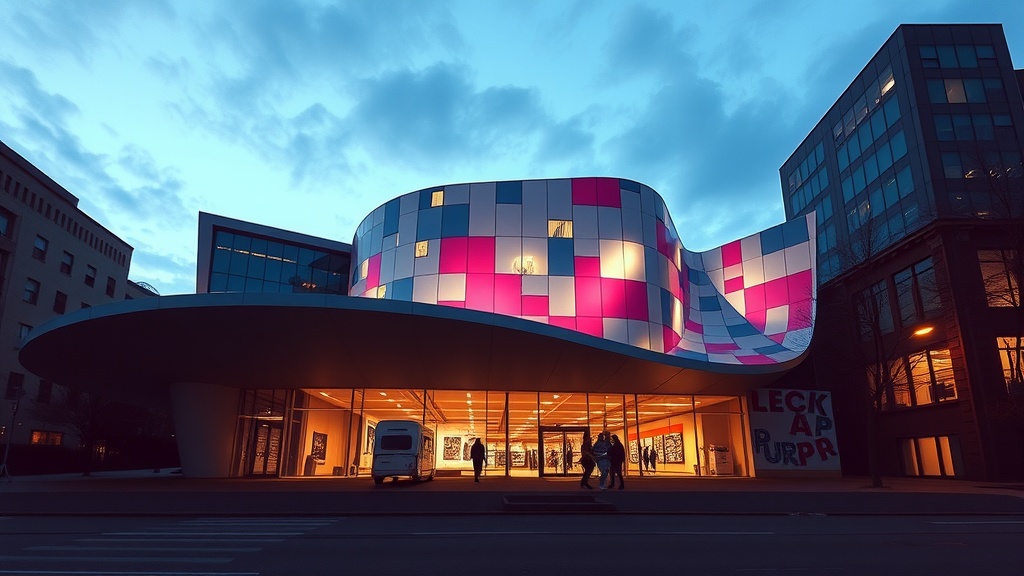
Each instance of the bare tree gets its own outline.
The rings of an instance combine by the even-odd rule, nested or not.
[[[35,402],[30,410],[34,418],[55,425],[78,439],[79,448],[85,451],[82,464],[83,475],[89,476],[96,465],[96,453],[100,443],[107,402],[96,394],[76,394],[64,389],[63,393],[58,394],[49,402]]]
[[[883,207],[872,207],[867,199],[847,215],[849,234],[848,243],[840,243],[838,248],[843,275],[856,283],[844,282],[827,289],[833,295],[821,299],[824,314],[832,320],[831,325],[850,327],[855,344],[845,341],[824,351],[831,369],[847,371],[859,376],[857,380],[866,381],[863,395],[868,468],[873,487],[883,487],[882,470],[878,448],[880,419],[883,412],[904,403],[911,393],[911,373],[924,356],[906,354],[915,335],[912,329],[897,322],[893,315],[893,302],[913,295],[907,293],[914,286],[896,284],[894,291],[887,277],[875,278],[872,274],[873,258],[894,243],[888,229],[878,225]]]

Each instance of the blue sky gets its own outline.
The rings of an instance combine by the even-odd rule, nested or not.
[[[1024,67],[1024,2],[964,0],[914,2],[813,0],[616,2],[608,1],[276,1],[39,0],[0,3],[0,138],[80,199],[80,208],[135,247],[129,278],[151,284],[163,294],[194,292],[198,211],[204,211],[350,243],[358,222],[378,205],[406,192],[447,183],[580,176],[616,176],[645,182],[665,198],[686,247],[705,250],[783,221],[779,167],[899,23],[1002,22],[1016,67]]]

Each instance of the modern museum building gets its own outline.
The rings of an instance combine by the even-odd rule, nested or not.
[[[618,178],[569,178],[445,185],[405,194],[378,207],[360,223],[350,244],[200,213],[196,294],[126,300],[65,314],[33,330],[20,351],[20,362],[42,378],[129,400],[170,398],[183,472],[186,476],[369,476],[377,422],[398,419],[419,421],[434,431],[436,474],[460,474],[471,469],[469,447],[477,437],[487,446],[486,476],[544,476],[577,474],[583,432],[615,433],[627,448],[626,473],[750,476],[789,470],[840,473],[827,393],[765,388],[803,360],[815,325],[815,235],[813,213],[703,253],[685,250],[662,198],[643,183]]]

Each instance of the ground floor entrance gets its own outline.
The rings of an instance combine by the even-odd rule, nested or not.
[[[435,431],[437,475],[472,475],[470,448],[478,437],[486,448],[485,475],[528,477],[571,476],[582,472],[579,463],[584,432],[589,430],[594,440],[602,430],[617,435],[626,450],[626,475],[750,475],[748,434],[742,399],[730,396],[692,396],[549,392],[507,392],[459,390],[383,389],[321,389],[291,390],[243,390],[240,397],[232,476],[318,477],[369,476],[378,421],[400,419],[418,421]]]

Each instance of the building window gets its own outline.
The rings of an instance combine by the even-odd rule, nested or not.
[[[415,244],[415,257],[417,258],[426,257],[428,254],[428,241],[420,241]]]
[[[1018,281],[1013,273],[1016,257],[1015,250],[979,250],[978,255],[988,306],[993,307],[1018,307],[1021,301]]]
[[[554,238],[573,238],[573,228],[571,220],[549,220],[549,237]]]
[[[941,301],[938,290],[935,273],[931,258],[927,258],[897,273],[894,277],[896,292],[900,313],[901,322],[903,326],[931,316],[938,312],[941,306]]]
[[[71,275],[73,269],[74,261],[74,255],[66,251],[63,252],[62,260],[60,266],[60,272],[66,275]]]
[[[53,307],[53,311],[59,314],[64,314],[66,310],[67,304],[67,294],[60,291],[56,291]]]
[[[37,403],[48,404],[52,398],[53,386],[52,382],[45,380],[40,380],[36,400]]]
[[[19,342],[23,342],[28,336],[33,326],[22,323],[19,326]]]
[[[86,285],[91,287],[94,286],[97,273],[97,269],[91,265],[87,265],[87,269],[84,281]]]
[[[432,192],[431,197],[431,202],[430,206],[435,207],[442,206],[444,202],[444,190],[440,190]]]
[[[947,348],[919,352],[897,359],[894,367],[891,387],[885,390],[883,396],[883,407],[887,409],[928,405],[957,399],[957,394],[950,352]]]
[[[57,431],[33,430],[31,436],[30,444],[40,445],[61,446],[63,433]]]
[[[961,462],[959,444],[956,436],[940,436],[936,437],[908,438],[900,440],[900,449],[903,462],[903,473],[908,476],[931,476],[954,477]]]
[[[1024,360],[1024,336],[1012,337],[999,337],[996,339],[1004,376],[1008,391],[1016,392],[1018,388],[1024,392],[1024,367],[1021,362]]]
[[[894,330],[894,326],[886,280],[883,280],[863,291],[857,298],[856,307],[861,335],[866,339],[878,335],[890,333]]]
[[[108,277],[105,292],[107,296],[112,297],[115,295],[116,285],[116,281],[113,277]]]
[[[42,237],[37,235],[34,242],[32,256],[41,261],[45,261],[48,248],[48,240]]]
[[[40,283],[33,279],[29,278],[26,282],[23,295],[23,301],[33,304],[37,304],[40,288]]]
[[[24,380],[24,374],[14,372],[10,372],[7,381],[5,393],[5,400],[18,400],[21,396],[23,392]]]
[[[13,213],[3,208],[0,208],[0,236],[10,238],[13,230],[14,217]]]

